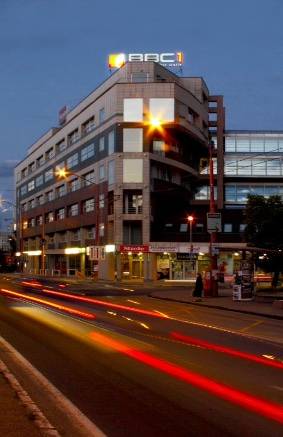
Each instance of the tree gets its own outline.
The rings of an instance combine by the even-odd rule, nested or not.
[[[266,271],[273,272],[274,274],[272,284],[275,288],[278,282],[280,272],[283,271],[283,202],[280,196],[274,195],[266,199],[264,196],[256,195],[249,195],[245,211],[246,221],[245,237],[250,246],[254,246],[258,248],[267,249],[267,256],[260,261],[261,267]]]

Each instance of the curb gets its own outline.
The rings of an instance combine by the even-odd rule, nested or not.
[[[218,305],[210,305],[203,303],[199,303],[184,301],[179,300],[172,298],[167,297],[153,296],[152,294],[148,294],[149,297],[156,299],[165,300],[175,302],[202,307],[206,307],[206,308],[223,310],[232,312],[236,312],[244,314],[248,314],[258,316],[279,320],[283,320],[283,315],[269,314],[252,311],[247,311],[238,309],[234,309],[225,307]]]
[[[32,421],[35,425],[40,431],[43,436],[50,437],[59,437],[61,436],[48,420],[21,385],[1,359],[0,361],[0,372],[9,384],[22,404],[25,408],[27,418]]]

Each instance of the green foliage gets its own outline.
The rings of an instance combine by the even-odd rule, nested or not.
[[[245,213],[246,215],[246,227],[245,234],[246,240],[249,244],[257,247],[276,250],[283,249],[283,203],[280,196],[272,196],[266,199],[264,196],[256,195],[249,195]]]
[[[273,286],[276,287],[280,271],[283,271],[283,202],[280,196],[272,196],[266,199],[264,196],[256,195],[249,195],[245,212],[246,220],[245,238],[249,245],[269,250],[264,258],[256,260],[256,264],[265,271],[274,272]]]

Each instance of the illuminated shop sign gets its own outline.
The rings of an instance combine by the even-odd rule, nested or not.
[[[156,62],[166,67],[181,67],[184,62],[184,56],[183,52],[166,52],[162,53],[133,53],[127,54],[123,53],[111,54],[108,57],[108,62],[109,68],[120,68],[127,62]]]
[[[120,252],[125,252],[140,253],[140,252],[144,253],[149,251],[149,246],[147,245],[120,245]]]

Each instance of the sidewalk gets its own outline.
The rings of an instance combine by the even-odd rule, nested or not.
[[[3,369],[1,365],[0,374],[0,435],[7,437],[39,437],[43,435],[37,427],[31,414],[22,403],[20,399],[17,396],[15,391],[3,374]]]
[[[196,301],[192,296],[192,288],[183,289],[174,290],[174,291],[163,289],[150,293],[150,297],[161,299],[205,307],[250,314],[281,320],[283,320],[283,307],[279,308],[272,302],[256,301],[258,300],[250,301],[233,301],[232,296],[232,289],[220,288],[218,293],[218,297],[203,297],[200,302]],[[283,300],[283,294],[282,295],[281,299]]]

